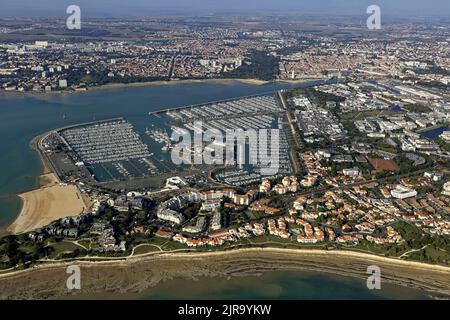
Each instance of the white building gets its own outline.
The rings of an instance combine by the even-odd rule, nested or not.
[[[441,181],[444,177],[444,175],[443,173],[429,172],[425,172],[424,175],[425,178],[427,178],[431,179],[436,182],[437,182]]]
[[[46,41],[35,41],[35,46],[39,47],[43,47],[44,48],[48,46],[48,42]]]
[[[444,184],[442,194],[448,196],[450,196],[450,181],[448,182],[447,182]]]
[[[211,222],[211,229],[214,230],[218,230],[222,228],[221,222],[222,214],[221,215],[220,211],[216,211],[213,216]]]
[[[202,207],[201,205],[200,211],[205,211],[210,212],[220,208],[221,204],[221,199],[215,199],[213,200],[209,200],[202,202]]]
[[[170,209],[166,209],[164,210],[160,210],[157,212],[157,216],[159,219],[172,222],[176,224],[182,224],[184,221],[185,220],[183,215],[180,213],[176,211]]]
[[[343,175],[348,176],[354,178],[358,177],[359,175],[360,177],[360,172],[358,168],[351,168],[347,169],[343,169]]]
[[[405,186],[398,184],[395,189],[391,190],[391,193],[392,197],[399,199],[404,199],[417,196],[417,191],[412,189],[410,189]]]
[[[441,138],[447,142],[450,142],[450,130],[446,131],[445,131],[440,135],[440,139]]]
[[[67,88],[67,81],[68,80],[62,79],[60,80],[59,81],[59,87],[62,88]]]
[[[205,217],[199,217],[195,225],[192,225],[183,227],[183,231],[191,233],[198,233],[203,231],[205,227],[206,223],[206,221]]]

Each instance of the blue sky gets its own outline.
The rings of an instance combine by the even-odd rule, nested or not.
[[[378,4],[385,15],[413,15],[417,16],[438,15],[450,16],[450,0],[0,0],[0,17],[65,17],[65,8],[72,3],[80,6],[85,17],[122,17],[167,15],[172,14],[198,15],[219,14],[266,14],[271,12],[278,13],[319,14],[328,15],[365,14],[365,10],[369,4]]]

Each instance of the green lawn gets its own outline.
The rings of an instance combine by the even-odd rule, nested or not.
[[[156,247],[152,245],[143,245],[135,249],[134,254],[136,255],[148,253],[153,252],[160,252],[160,250]]]
[[[78,246],[72,243],[63,241],[61,242],[52,243],[48,246],[51,246],[54,250],[49,256],[49,258],[54,258],[52,259],[60,258],[62,255],[67,254],[73,253],[77,248],[80,252],[79,256],[82,256],[86,254],[85,250]]]

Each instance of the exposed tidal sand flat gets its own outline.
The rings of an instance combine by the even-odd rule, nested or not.
[[[259,249],[245,249],[200,253],[172,253],[136,256],[126,259],[119,260],[59,262],[37,266],[32,269],[0,274],[0,299],[45,299],[69,297],[76,298],[102,297],[112,295],[119,297],[145,297],[149,290],[157,290],[156,286],[162,282],[174,279],[194,280],[200,277],[222,278],[255,276],[270,271],[293,271],[297,272],[308,271],[332,274],[338,276],[348,276],[367,280],[367,266],[376,265],[381,269],[382,283],[395,284],[426,291],[433,297],[450,297],[450,268],[414,262],[403,261],[354,252],[344,251],[303,250],[287,249],[261,248]],[[79,265],[81,270],[81,290],[69,291],[66,287],[67,274],[65,269],[70,265]]]
[[[44,226],[50,224],[52,221],[66,217],[78,215],[84,212],[88,209],[80,192],[76,186],[70,185],[57,185],[55,178],[50,175],[41,176],[41,181],[46,181],[46,186],[39,188],[39,189],[24,193],[19,195],[23,201],[23,207],[17,219],[8,227],[7,231],[16,234],[27,232]]]

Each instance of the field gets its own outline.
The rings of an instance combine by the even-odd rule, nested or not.
[[[374,168],[374,172],[377,173],[379,173],[385,171],[398,171],[398,167],[395,162],[391,161],[392,160],[378,159],[370,158],[369,160],[371,164]]]

